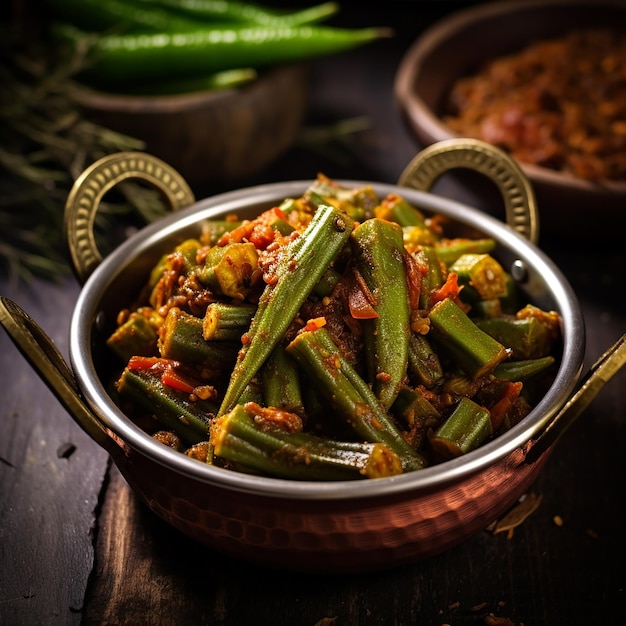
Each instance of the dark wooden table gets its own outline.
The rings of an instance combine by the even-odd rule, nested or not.
[[[482,532],[450,551],[424,561],[378,573],[347,576],[291,574],[244,564],[196,545],[164,523],[140,503],[103,451],[76,425],[2,332],[0,336],[0,364],[3,381],[0,408],[0,625],[117,624],[166,626],[171,624],[400,625],[482,624],[567,626],[621,623],[624,613],[625,560],[625,520],[623,512],[625,461],[626,373],[620,371],[562,439],[531,491],[542,499],[539,508],[509,535]],[[310,145],[299,144],[264,173],[240,185],[313,178],[319,170],[331,176],[393,183],[419,147],[408,133],[392,95],[393,78],[399,60],[413,38],[434,20],[464,3],[445,2],[391,2],[376,13],[351,11],[344,19],[352,25],[385,23],[396,27],[396,38],[313,64],[313,84],[307,128],[319,128],[345,119],[364,118],[368,128],[332,144],[330,153],[313,151]],[[558,264],[578,294],[586,322],[586,368],[626,330],[623,296],[626,256],[619,239],[609,245],[600,237],[575,239],[545,232],[539,244]],[[28,285],[0,277],[0,293],[17,301],[38,321],[66,355],[68,322],[80,287],[70,278],[58,285],[41,281]],[[442,183],[439,193],[480,204],[467,187],[453,177]],[[199,197],[218,190],[197,190]]]

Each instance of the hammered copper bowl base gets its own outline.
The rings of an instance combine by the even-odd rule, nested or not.
[[[254,495],[221,488],[182,476],[138,453],[130,452],[128,465],[117,463],[129,485],[154,513],[195,541],[241,560],[283,569],[312,573],[354,573],[388,568],[417,561],[445,551],[484,529],[505,512],[527,491],[547,460],[549,450],[533,463],[524,463],[525,451],[517,450],[489,468],[445,488],[425,493],[406,493],[384,497],[336,500],[285,498]]]

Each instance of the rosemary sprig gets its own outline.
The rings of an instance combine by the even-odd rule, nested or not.
[[[10,30],[0,29],[0,120],[0,271],[5,271],[13,278],[28,280],[38,277],[56,281],[69,272],[62,229],[64,204],[74,181],[87,166],[107,154],[119,151],[145,149],[143,142],[94,123],[87,118],[72,95],[76,86],[72,78],[85,63],[80,51],[75,51],[71,58],[59,59],[39,44],[27,50],[17,44]],[[98,232],[104,232],[114,223],[132,214],[147,223],[167,212],[161,196],[154,190],[128,182],[120,185],[119,194],[101,205],[98,215]]]

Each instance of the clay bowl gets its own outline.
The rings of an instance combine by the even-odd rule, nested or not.
[[[300,196],[311,181],[271,184],[230,192],[195,202],[182,178],[162,162],[144,154],[116,154],[86,171],[68,201],[68,234],[78,278],[83,285],[72,315],[69,346],[71,369],[34,321],[13,302],[0,298],[0,321],[22,352],[84,430],[109,453],[131,487],[150,509],[178,530],[216,550],[238,558],[280,568],[310,572],[362,572],[412,562],[443,551],[477,533],[510,508],[529,488],[553,450],[560,417],[571,413],[585,387],[575,392],[583,364],[585,332],[582,315],[574,293],[557,267],[536,246],[510,226],[472,207],[407,186],[372,183],[377,194],[400,193],[427,213],[438,213],[451,219],[451,233],[492,236],[497,242],[496,255],[505,268],[510,268],[526,298],[538,306],[561,312],[563,345],[553,386],[525,418],[503,435],[464,456],[425,469],[388,478],[333,482],[293,481],[241,473],[198,462],[155,441],[120,410],[107,391],[115,367],[105,344],[119,310],[132,302],[156,261],[180,241],[197,235],[204,221],[233,213],[249,218],[289,197]],[[94,212],[105,191],[128,175],[157,183],[179,210],[137,232],[102,260],[91,236]],[[339,181],[349,185],[363,185],[358,181]]]
[[[253,82],[234,88],[169,95],[127,95],[97,91],[82,87],[76,90],[76,98],[89,118],[111,129],[143,141],[148,152],[163,159],[177,169],[194,188],[204,189],[218,186],[223,188],[257,174],[284,153],[293,143],[304,119],[309,93],[309,71],[306,65],[279,66],[263,72]]]
[[[445,101],[455,81],[476,71],[485,63],[507,54],[517,52],[536,40],[562,36],[575,29],[601,27],[626,29],[626,4],[620,0],[505,0],[482,4],[453,13],[435,24],[421,35],[407,50],[399,65],[394,86],[396,99],[409,129],[422,146],[455,136],[442,120]],[[601,233],[610,236],[608,227],[620,214],[626,201],[626,181],[594,183],[543,167],[519,163],[535,189],[540,213],[542,231],[554,234],[576,234],[586,236]]]

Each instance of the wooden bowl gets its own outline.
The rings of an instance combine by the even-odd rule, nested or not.
[[[579,28],[601,27],[626,28],[626,3],[620,0],[505,0],[483,4],[456,12],[438,22],[425,32],[409,47],[398,68],[394,86],[395,96],[407,125],[421,144],[426,145],[456,136],[442,121],[444,103],[455,81],[478,70],[485,62],[520,50],[535,41],[560,36]],[[544,167],[519,163],[535,189],[540,215],[542,232],[562,234],[598,234],[610,236],[610,227],[626,203],[626,181],[595,183]]]
[[[259,172],[268,166],[291,146],[301,126],[307,106],[309,89],[309,73],[307,65],[290,65],[275,68],[263,73],[253,82],[241,87],[218,91],[210,91],[161,96],[138,96],[107,93],[81,88],[77,93],[77,98],[89,118],[111,129],[145,141],[145,150],[161,158],[176,168],[191,186],[203,188],[222,186],[241,181]]]

